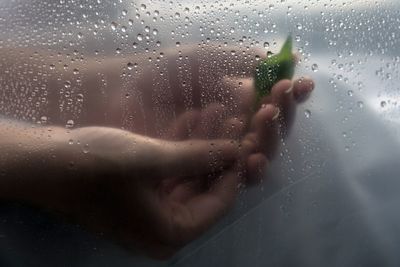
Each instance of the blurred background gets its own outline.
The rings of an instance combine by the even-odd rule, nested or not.
[[[215,43],[236,47],[238,51],[256,48],[277,53],[288,34],[293,36],[295,48],[301,57],[295,76],[307,75],[315,78],[316,86],[311,100],[300,106],[294,127],[288,139],[282,141],[280,154],[267,171],[265,182],[261,185],[244,191],[230,214],[201,238],[190,244],[168,262],[156,262],[137,255],[133,255],[106,241],[85,232],[77,226],[63,224],[45,215],[21,206],[1,206],[0,229],[0,266],[273,266],[400,266],[400,230],[400,167],[400,128],[399,121],[400,80],[399,76],[400,54],[400,1],[378,0],[268,0],[260,1],[238,0],[195,1],[191,0],[165,1],[85,0],[0,0],[0,49],[24,50],[45,51],[53,56],[53,62],[40,65],[43,73],[51,74],[54,68],[74,69],[74,65],[94,56],[103,65],[111,57],[128,58],[138,54],[146,54],[153,58],[171,48],[178,49],[182,46]],[[4,79],[0,79],[0,114],[36,123],[45,121],[52,116],[45,113],[49,90],[40,76],[34,83],[35,90],[23,90]],[[76,85],[74,92],[65,97],[65,123],[71,120],[79,122],[81,111],[79,98],[86,95]],[[21,69],[29,71],[29,67],[15,57],[15,62],[2,77]],[[28,107],[17,112],[6,108],[12,104]]]

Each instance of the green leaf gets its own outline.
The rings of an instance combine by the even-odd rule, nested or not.
[[[269,57],[262,61],[257,67],[255,75],[255,84],[257,92],[257,104],[262,97],[269,94],[273,86],[279,81],[283,79],[292,79],[294,73],[295,63],[294,57],[292,53],[292,39],[291,35],[289,35],[281,49],[280,53]]]

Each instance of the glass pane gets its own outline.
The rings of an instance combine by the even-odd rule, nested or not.
[[[0,266],[127,266],[377,266],[399,266],[398,213],[400,171],[397,165],[400,127],[398,118],[400,6],[396,0],[331,0],[205,1],[45,0],[0,0],[0,119],[1,175]],[[288,38],[293,40],[293,50],[297,63],[292,83],[287,83],[287,93],[264,98],[257,98],[257,79],[264,62],[278,54]],[[190,228],[180,216],[181,206],[169,203],[178,203],[189,208]],[[221,197],[218,210],[210,198],[197,202],[204,195],[213,197],[212,192]],[[272,121],[272,104],[280,107],[278,121]],[[233,194],[226,177],[235,177],[238,181]],[[260,167],[253,167],[250,158],[262,154]],[[316,87],[306,100],[311,81],[305,77],[311,77]],[[249,183],[261,174],[262,182]]]

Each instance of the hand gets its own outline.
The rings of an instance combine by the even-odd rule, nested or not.
[[[79,155],[79,162],[87,162],[76,171],[73,186],[62,186],[63,192],[58,191],[59,201],[52,200],[45,203],[60,203],[50,209],[59,211],[95,232],[99,232],[128,248],[140,247],[153,257],[162,258],[168,257],[206,230],[228,211],[234,201],[241,183],[254,183],[260,181],[265,166],[272,158],[277,147],[279,134],[279,125],[288,125],[293,114],[295,103],[299,97],[307,95],[312,88],[312,82],[306,78],[295,82],[291,91],[287,91],[293,84],[289,81],[281,81],[273,88],[271,96],[263,100],[264,106],[252,118],[248,131],[228,124],[221,132],[228,130],[234,135],[244,133],[240,143],[231,139],[169,141],[150,138],[111,128],[91,127],[77,129],[71,132],[75,151],[69,155]],[[179,137],[182,130],[187,125],[184,119],[174,125],[175,136]],[[251,80],[241,80],[242,86],[251,88]],[[213,129],[201,130],[205,135],[212,134]],[[86,144],[88,153],[82,153]],[[41,186],[41,188],[54,189],[50,186]],[[59,180],[55,186],[61,188]],[[91,175],[85,178],[84,173]]]

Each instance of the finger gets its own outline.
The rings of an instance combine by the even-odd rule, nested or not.
[[[221,172],[223,168],[216,166],[214,166],[215,168],[206,173],[203,172],[191,174],[190,178],[186,177],[173,177],[166,179],[162,180],[162,191],[168,195],[169,199],[181,202],[184,202],[191,197],[196,194],[205,190],[209,185],[211,181],[215,180],[215,174]],[[238,139],[244,129],[244,125],[241,120],[235,118],[231,118],[226,123],[226,132],[219,135],[231,139],[235,138]]]
[[[180,243],[185,243],[196,238],[197,237],[214,224],[224,215],[233,204],[237,195],[237,190],[240,180],[238,173],[233,170],[225,172],[212,187],[207,191],[194,197],[184,205],[180,205],[180,207],[175,209],[174,223],[179,232],[174,236],[179,237]]]
[[[265,154],[270,161],[277,150],[279,138],[278,128],[279,108],[278,108],[271,104],[267,104],[267,105],[260,109],[257,113],[253,118],[252,122],[252,126],[254,133],[247,136],[244,138],[252,138],[257,146],[257,150]]]
[[[239,117],[234,117],[229,119],[224,122],[223,126],[220,130],[220,132],[219,136],[225,138],[237,140],[241,137],[242,137],[244,133],[246,128],[246,124],[245,119],[246,121],[246,116],[243,116]]]
[[[260,103],[263,104],[270,104],[275,102],[279,102],[281,97],[287,92],[288,93],[290,93],[292,91],[293,87],[292,86],[292,82],[289,80],[285,79],[279,81],[272,87],[271,92],[271,93],[261,99]]]
[[[191,136],[198,124],[200,120],[200,112],[197,110],[193,110],[185,112],[181,115],[174,121],[172,123],[170,127],[168,136],[173,140],[183,140],[187,139]]]
[[[185,203],[191,198],[199,193],[204,191],[207,184],[207,177],[202,177],[196,176],[196,178],[192,177],[188,178],[185,180],[179,179],[179,177],[176,178],[174,187],[172,189],[169,193],[168,195],[168,199],[172,201],[180,202],[181,203]]]
[[[249,185],[257,184],[261,182],[263,180],[264,172],[266,166],[268,162],[268,161],[264,154],[260,153],[256,153],[249,156],[247,160],[247,172],[246,183]]]
[[[172,176],[189,177],[199,176],[204,174],[217,173],[222,171],[233,164],[238,155],[238,144],[232,140],[221,140],[192,140],[177,142],[171,142],[163,147],[163,155],[159,170],[154,170],[160,172],[160,177]]]
[[[226,118],[226,108],[222,104],[218,103],[212,103],[205,108],[201,113],[201,117],[197,127],[196,128],[193,133],[193,137],[203,139],[213,139],[218,138],[218,133],[220,132],[220,128],[222,123]]]
[[[271,94],[262,100],[262,103],[270,103],[280,108],[281,114],[281,132],[282,136],[286,136],[290,129],[294,119],[296,110],[296,101],[304,101],[308,96],[313,89],[314,84],[312,80],[308,78],[302,78],[292,83],[290,80],[283,80],[279,81],[276,85],[274,85],[271,91]]]
[[[304,77],[297,79],[293,84],[293,91],[294,99],[298,102],[304,102],[309,96],[315,87],[315,85],[314,81],[310,78],[306,77]]]
[[[272,89],[271,94],[271,103],[276,106],[280,109],[280,128],[282,136],[286,136],[292,124],[294,117],[296,109],[296,105],[295,101],[293,97],[293,85],[292,81],[288,80],[282,80],[276,84]]]

